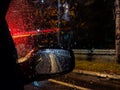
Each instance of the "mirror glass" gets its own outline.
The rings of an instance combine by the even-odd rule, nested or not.
[[[51,74],[63,72],[67,72],[72,70],[73,68],[74,63],[73,60],[73,55],[71,55],[71,52],[67,50],[61,49],[41,49],[43,50],[39,50],[35,53],[34,57],[35,61],[35,69],[38,74]]]

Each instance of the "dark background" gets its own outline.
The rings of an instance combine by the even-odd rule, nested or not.
[[[93,49],[91,48],[100,49],[115,49],[115,25],[114,0],[60,0],[62,6],[66,1],[69,5],[69,15],[70,19],[71,20],[67,21],[61,18],[64,14],[64,9],[63,7],[59,8],[61,9],[60,16],[61,20],[60,21],[60,42],[64,45],[62,46],[71,48],[80,49]],[[37,0],[40,1],[35,4],[33,1],[35,0],[25,0],[16,2],[16,0],[13,0],[11,4],[7,15],[7,19],[10,27],[11,27],[11,31],[18,32],[25,31],[29,31],[38,29],[42,30],[45,29],[54,28],[58,28],[58,15],[59,17],[58,10],[58,0],[44,0],[43,4],[41,1],[42,0]],[[49,40],[49,36],[48,38],[44,38]],[[16,20],[17,18],[17,22]]]

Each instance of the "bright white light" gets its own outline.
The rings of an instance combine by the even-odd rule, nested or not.
[[[62,17],[62,19],[69,21],[70,20],[69,15],[70,11],[69,13],[69,5],[66,1],[63,5],[64,9],[64,13]]]
[[[41,0],[42,3],[44,3],[44,0]]]
[[[37,29],[37,32],[40,32],[40,29]]]

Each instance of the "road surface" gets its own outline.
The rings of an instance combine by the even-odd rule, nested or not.
[[[27,85],[25,85],[25,90],[120,90],[120,80],[115,80],[107,78],[98,77],[81,74],[75,73],[71,72],[73,73],[70,73],[65,75],[61,75],[63,76],[53,78],[48,80],[43,81],[39,81],[37,84],[37,82],[33,82]]]

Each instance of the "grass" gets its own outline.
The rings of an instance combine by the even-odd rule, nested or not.
[[[107,62],[96,62],[84,60],[76,60],[75,63],[75,69],[85,70],[98,72],[111,74],[115,74],[120,75],[120,64],[118,64]]]

